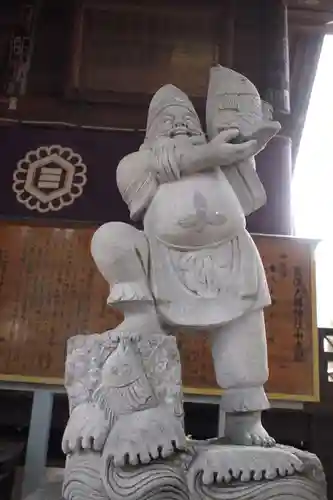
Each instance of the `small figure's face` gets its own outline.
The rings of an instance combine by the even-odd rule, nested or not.
[[[164,137],[172,139],[181,136],[191,138],[204,137],[204,135],[199,121],[196,115],[182,106],[173,105],[168,107],[161,113],[157,116],[148,132],[151,137],[153,135],[157,138]]]

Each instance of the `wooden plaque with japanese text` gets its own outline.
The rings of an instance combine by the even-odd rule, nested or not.
[[[90,256],[90,242],[94,229],[37,227],[0,224],[0,380],[19,381],[61,385],[64,369],[66,339],[75,334],[85,332],[99,332],[116,327],[122,315],[106,306],[108,287],[98,272]],[[313,256],[314,244],[308,241],[285,237],[255,236],[255,240],[263,260],[272,296],[272,305],[265,312],[267,331],[270,373],[267,389],[272,398],[306,401],[318,401],[318,350],[315,311],[314,271]],[[179,333],[178,338],[182,361],[184,387],[186,392],[202,394],[217,394],[219,390],[216,384],[207,336],[203,333]]]

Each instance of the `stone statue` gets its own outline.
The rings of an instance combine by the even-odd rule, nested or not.
[[[147,499],[224,499],[233,498],[270,498],[276,495],[310,499],[325,499],[325,483],[320,463],[314,456],[289,448],[279,447],[262,426],[260,413],[269,406],[263,387],[268,377],[267,352],[263,309],[270,304],[270,297],[260,256],[246,228],[245,217],[262,206],[266,200],[265,191],[256,172],[254,158],[280,129],[279,123],[273,121],[270,106],[262,101],[255,87],[248,79],[232,70],[218,66],[211,69],[207,101],[207,139],[192,103],[184,93],[172,85],[163,86],[154,96],[150,105],[145,139],[140,149],[124,158],[117,168],[117,184],[133,220],[143,220],[143,232],[123,223],[107,223],[97,230],[92,240],[91,251],[97,267],[110,286],[108,303],[122,310],[125,319],[116,329],[97,335],[75,337],[69,340],[66,367],[66,386],[69,397],[71,414],[63,439],[63,448],[67,456],[64,496],[66,500]],[[169,335],[179,327],[209,331],[217,383],[224,389],[221,405],[226,414],[225,437],[199,443],[187,438],[184,432],[180,361],[175,338]]]

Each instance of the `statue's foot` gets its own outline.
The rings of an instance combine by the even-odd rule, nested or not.
[[[181,423],[168,409],[161,407],[144,410],[121,416],[112,429],[106,442],[103,454],[104,460],[112,460],[115,466],[119,466],[145,464],[157,459],[166,458],[178,450],[184,450],[186,446],[186,437]]]
[[[195,490],[203,486],[210,486],[222,483],[228,484],[232,481],[247,482],[266,480],[271,480],[292,475],[302,472],[304,468],[302,460],[290,451],[277,448],[272,449],[252,448],[233,446],[228,445],[220,446],[212,445],[205,450],[200,451],[190,465],[187,477],[190,491],[194,492]]]
[[[90,449],[97,452],[102,450],[108,434],[110,426],[110,422],[106,419],[105,414],[95,403],[83,403],[75,408],[72,413],[66,427],[62,441],[62,449],[65,454],[68,454],[82,450],[88,450]]]
[[[252,445],[266,447],[273,447],[275,444],[275,440],[270,436],[261,423],[261,412],[226,413],[225,438],[233,444],[248,446]]]

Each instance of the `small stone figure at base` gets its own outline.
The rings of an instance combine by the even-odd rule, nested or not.
[[[67,456],[64,496],[66,500],[143,499],[228,499],[247,498],[296,497],[310,500],[326,498],[321,466],[316,458],[295,450],[277,447],[262,425],[260,413],[269,406],[264,387],[268,377],[266,336],[263,309],[271,302],[261,258],[246,228],[245,217],[262,206],[266,200],[265,191],[256,173],[254,157],[280,129],[280,125],[273,121],[268,105],[262,102],[256,88],[244,76],[220,66],[212,69],[207,101],[208,143],[192,103],[182,91],[171,85],[164,86],[154,95],[149,109],[146,137],[141,149],[124,158],[117,168],[117,184],[134,220],[143,220],[143,232],[123,223],[108,223],[99,228],[92,239],[91,251],[97,267],[110,286],[108,304],[114,305],[124,313],[124,321],[115,330],[99,335],[73,337],[69,342],[66,366],[66,386],[69,397],[71,414],[63,439],[63,449]],[[224,391],[221,407],[226,413],[224,440],[200,443],[186,439],[183,422],[180,360],[175,338],[171,334],[179,328],[204,329],[209,332],[217,382]]]

